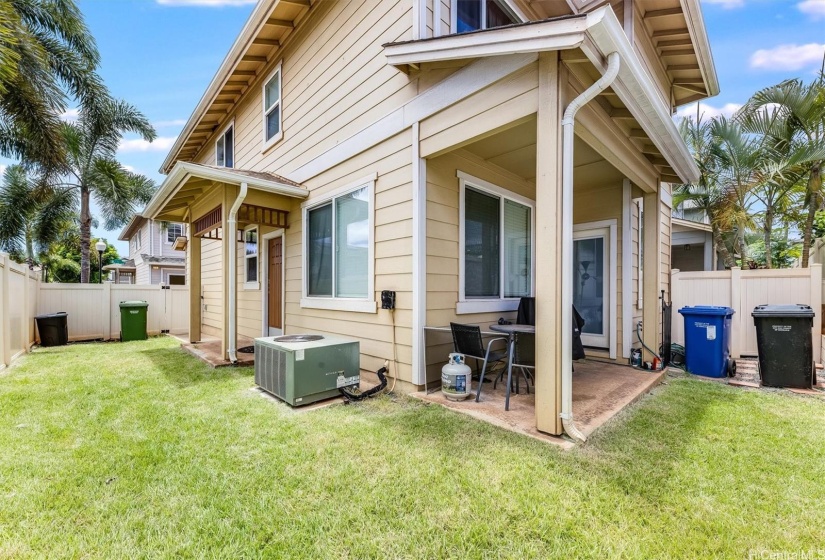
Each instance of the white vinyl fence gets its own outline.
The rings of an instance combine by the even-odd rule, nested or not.
[[[120,337],[120,301],[141,300],[148,302],[147,319],[147,329],[150,335],[169,331],[172,335],[188,333],[189,309],[188,286],[138,285],[105,283],[101,284],[40,284],[39,296],[37,306],[37,314],[64,312],[68,314],[69,340],[116,339]]]
[[[7,255],[0,253],[0,369],[8,365],[16,358],[29,350],[35,339],[35,331],[32,319],[35,313],[39,281],[39,272],[30,271],[27,266],[15,263],[9,259]]]
[[[733,357],[757,356],[756,332],[751,312],[759,304],[799,304],[810,305],[815,313],[812,337],[815,362],[821,362],[822,337],[821,333],[823,289],[821,264],[814,264],[806,269],[799,268],[764,270],[743,270],[736,268],[724,271],[700,272],[681,272],[673,269],[671,277],[671,289],[673,306],[672,319],[672,341],[684,345],[684,327],[683,316],[677,312],[681,307],[701,305],[728,306],[736,311],[732,318],[731,353]]]
[[[147,327],[149,334],[184,334],[188,332],[189,314],[189,291],[187,286],[105,284],[45,284],[40,282],[40,271],[29,270],[27,266],[15,263],[5,253],[0,253],[0,369],[10,365],[12,361],[29,350],[39,340],[34,316],[65,311],[68,315],[69,340],[117,339],[120,335],[120,301],[143,300],[148,302]]]

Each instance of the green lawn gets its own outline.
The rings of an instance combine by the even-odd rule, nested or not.
[[[746,391],[688,379],[673,379],[581,447],[568,452],[405,397],[382,397],[366,403],[299,412],[258,395],[250,369],[210,369],[178,349],[175,340],[160,338],[146,342],[84,345],[37,351],[0,375],[0,558],[122,558],[145,557],[249,558],[266,557],[357,558],[747,557],[750,551],[825,552],[825,401],[783,393]]]

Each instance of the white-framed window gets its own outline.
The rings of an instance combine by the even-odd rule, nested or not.
[[[216,166],[220,167],[233,168],[234,166],[234,122],[229,125],[219,137],[216,142]]]
[[[304,230],[303,289],[302,307],[346,310],[364,312],[376,312],[374,290],[374,187],[376,176],[371,176],[341,188],[319,200],[304,202],[303,215]]]
[[[182,224],[176,223],[168,223],[166,231],[166,243],[170,244],[174,243],[177,238],[183,236],[183,228]]]
[[[522,20],[511,5],[505,0],[453,0],[451,13],[454,14],[452,18],[452,33],[460,33],[503,26],[522,22]]]
[[[258,265],[259,261],[258,257],[259,253],[258,232],[257,226],[249,226],[243,230],[244,252],[244,289],[259,289],[259,269]]]
[[[535,201],[459,171],[460,194],[459,253],[459,300],[456,313],[497,312],[515,310],[521,297],[533,295],[535,268]]]
[[[279,64],[263,84],[262,100],[263,106],[263,136],[264,148],[267,148],[283,137],[282,124],[283,117],[282,112],[282,75],[281,64]]]
[[[135,251],[137,251],[141,249],[142,243],[142,230],[138,230],[134,238],[134,247]]]

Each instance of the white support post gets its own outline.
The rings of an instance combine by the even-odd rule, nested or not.
[[[30,349],[29,344],[29,322],[31,321],[31,317],[29,317],[29,269],[28,264],[23,264],[23,292],[21,320],[21,345],[24,353],[28,353]]]
[[[621,289],[622,297],[622,354],[623,358],[629,358],[632,344],[633,318],[632,246],[632,187],[629,178],[624,178],[622,186],[622,222],[621,226],[622,236],[622,255],[621,259],[622,267]]]
[[[821,314],[822,310],[822,264],[811,264],[809,268],[810,274],[811,306],[815,312],[812,336],[814,359],[815,363],[821,363],[822,318]]]
[[[744,318],[747,315],[742,307],[742,296],[741,273],[742,271],[740,267],[731,267],[731,280],[730,307],[736,311],[731,323],[732,330],[731,337],[731,358],[741,358],[742,341],[747,324]]]
[[[0,365],[5,366],[10,365],[11,361],[10,307],[9,296],[9,269],[10,261],[7,254],[0,252]]]
[[[113,303],[112,302],[112,291],[111,283],[105,281],[102,285],[101,305],[103,316],[102,315],[103,340],[110,340],[112,337],[112,315],[111,311]],[[118,327],[116,332],[120,332]]]
[[[427,306],[427,272],[426,268],[427,256],[426,200],[427,196],[427,183],[426,160],[420,157],[420,137],[419,123],[415,122],[412,126],[412,149],[413,227],[413,268],[412,367],[412,383],[426,387],[426,373],[427,365],[425,357],[425,346],[424,327],[426,322]],[[392,371],[393,376],[397,375],[397,371]]]

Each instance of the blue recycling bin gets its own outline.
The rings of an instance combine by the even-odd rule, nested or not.
[[[685,360],[686,370],[693,374],[717,378],[728,377],[730,358],[731,316],[736,312],[731,307],[706,306],[691,306],[679,309],[679,313],[684,317],[685,343]]]

